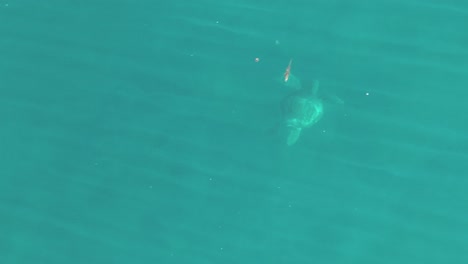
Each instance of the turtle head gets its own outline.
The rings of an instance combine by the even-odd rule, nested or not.
[[[312,95],[315,96],[316,96],[319,88],[319,82],[318,80],[314,80],[312,84],[311,91],[312,89]]]
[[[317,80],[313,80],[312,82],[308,82],[304,85],[303,92],[307,93],[307,95],[313,97],[317,97],[317,95],[319,87],[319,81]]]

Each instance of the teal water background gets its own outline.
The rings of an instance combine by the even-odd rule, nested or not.
[[[468,80],[468,4],[464,1],[244,1],[74,1],[0,1],[0,264],[34,263],[328,263],[468,263],[468,123],[467,112]],[[288,93],[280,80],[291,57],[293,74],[305,83],[320,79],[320,92],[337,95],[345,104],[329,104],[320,122],[304,131],[296,145],[287,148],[276,132],[279,120],[281,99]]]

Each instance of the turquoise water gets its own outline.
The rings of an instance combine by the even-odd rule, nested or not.
[[[114,1],[103,4],[92,1],[23,1],[5,0],[0,2],[0,119],[0,263],[361,263],[468,263],[467,157],[468,145],[466,109],[468,73],[468,4],[463,1],[223,1]],[[326,103],[323,120],[303,131],[298,142],[288,148],[279,130],[281,100],[290,92],[280,81],[289,60],[293,58],[291,73],[306,86],[316,79],[320,80],[320,93],[338,97],[344,104]]]

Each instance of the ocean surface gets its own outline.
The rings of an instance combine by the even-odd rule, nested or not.
[[[412,264],[468,263],[468,1],[407,0],[347,1],[326,0],[298,1],[257,0],[143,1],[118,0],[114,1],[0,0],[0,264],[126,263],[257,264],[307,263]],[[324,103],[323,119],[304,129],[295,145],[286,146],[281,108],[285,98],[293,92],[288,84],[300,82],[304,90],[315,80],[321,81],[317,95]],[[286,84],[282,77],[291,58],[291,78]]]

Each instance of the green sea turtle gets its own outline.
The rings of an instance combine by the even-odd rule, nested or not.
[[[323,102],[317,96],[319,85],[319,81],[314,81],[313,86],[306,88],[301,88],[290,93],[283,101],[282,108],[283,117],[287,135],[287,145],[290,146],[296,143],[303,129],[311,126],[319,121],[323,115]]]

